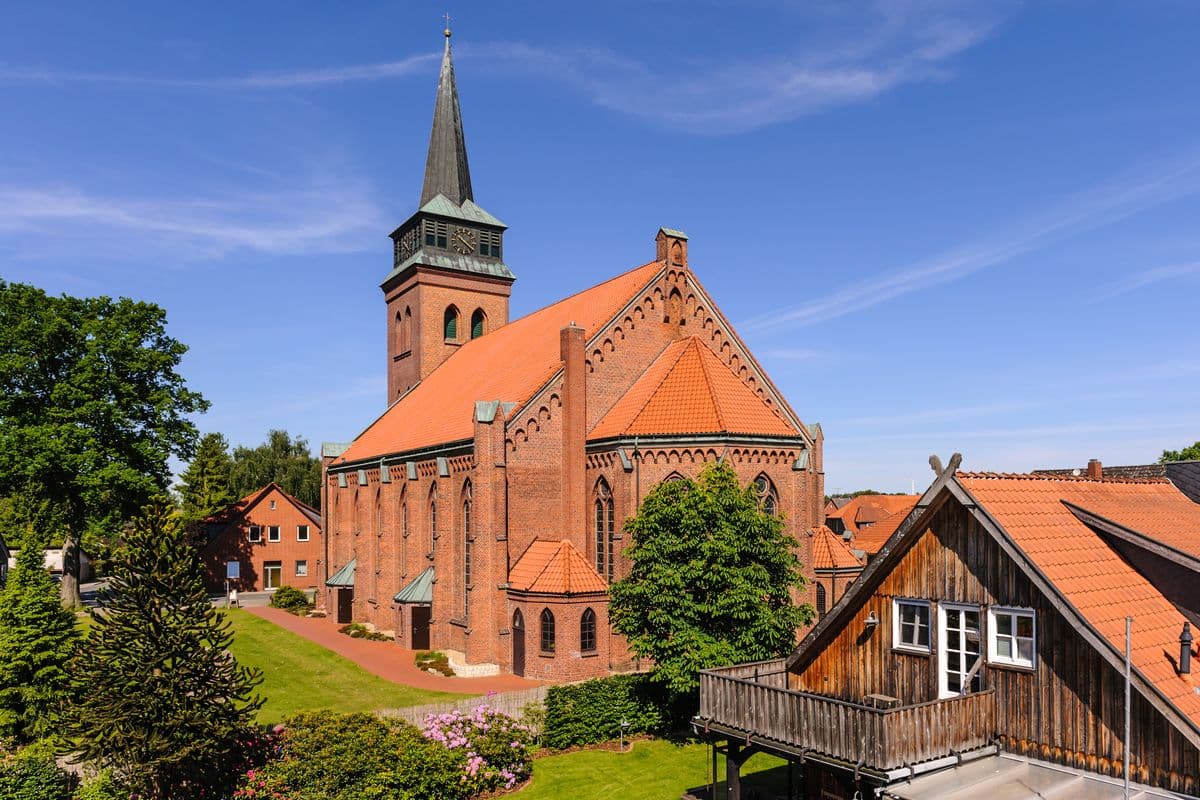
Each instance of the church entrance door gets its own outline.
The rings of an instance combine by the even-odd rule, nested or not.
[[[339,588],[337,592],[337,622],[340,624],[347,624],[352,622],[352,613],[353,589],[345,588]]]
[[[411,610],[411,645],[414,650],[430,650],[430,633],[431,605],[414,605]]]
[[[522,613],[518,608],[514,614],[512,628],[513,650],[513,673],[518,676],[524,676],[525,668],[525,630]]]

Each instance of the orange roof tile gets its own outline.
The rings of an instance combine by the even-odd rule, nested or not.
[[[594,427],[588,438],[597,439],[625,435],[720,433],[736,433],[787,436],[800,435],[793,425],[777,414],[695,335],[670,344],[625,394]]]
[[[1157,481],[1086,480],[1034,475],[961,474],[957,478],[1080,615],[1100,635],[1120,653],[1124,652],[1125,617],[1132,614],[1132,661],[1136,669],[1194,723],[1200,724],[1200,696],[1193,689],[1200,685],[1200,676],[1178,676],[1167,654],[1178,654],[1180,633],[1186,618],[1146,579],[1115,552],[1102,537],[1078,519],[1064,503],[1070,503],[1110,518],[1122,516],[1157,525],[1183,509],[1171,491],[1191,505],[1171,484]],[[1161,504],[1171,511],[1154,513],[1153,507]]]
[[[651,262],[512,322],[467,343],[393,405],[354,440],[341,457],[342,463],[473,438],[474,402],[488,400],[524,403],[561,368],[559,330],[573,321],[585,330],[586,338],[611,319],[664,269],[662,262]]]
[[[869,526],[889,515],[906,507],[911,508],[919,498],[919,495],[859,495],[835,511],[826,513],[827,518],[841,519],[848,531],[859,533],[859,523],[865,523]]]
[[[856,568],[862,569],[863,564],[843,538],[823,525],[813,530],[812,553],[812,566],[814,570],[836,570]]]
[[[853,537],[853,546],[871,555],[877,553],[915,507],[916,501],[911,499],[905,506],[867,527],[857,530]]]
[[[607,584],[582,554],[568,541],[535,540],[510,570],[509,582],[513,590],[551,594],[578,594],[607,592]]]

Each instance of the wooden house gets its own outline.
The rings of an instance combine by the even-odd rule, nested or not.
[[[1039,797],[1196,797],[1200,791],[1200,677],[1190,664],[1195,656],[1190,625],[1200,613],[1193,594],[1200,574],[1146,570],[1128,553],[1171,550],[1178,570],[1200,557],[1200,509],[1166,480],[955,473],[952,461],[835,607],[812,629],[789,658],[701,673],[701,708],[694,727],[726,752],[729,798],[740,797],[739,765],[753,752],[766,751],[785,757],[808,798],[957,798],[984,795],[1018,799]]]

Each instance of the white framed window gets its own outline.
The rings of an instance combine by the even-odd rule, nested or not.
[[[981,630],[981,611],[980,606],[939,602],[938,607],[939,674],[939,698],[944,699],[979,692],[982,688],[982,678],[980,672],[983,661]]]
[[[988,611],[988,660],[992,663],[1033,669],[1034,663],[1036,632],[1036,619],[1034,610],[1026,609],[990,607]]]
[[[271,500],[269,506],[271,510],[276,510],[277,506],[276,500]]]
[[[297,525],[297,541],[304,542],[309,541],[309,525]]]
[[[267,531],[268,537],[267,535],[268,542],[278,542],[281,540],[280,531],[280,526],[268,526]]]
[[[295,575],[298,577],[306,577],[308,573],[307,564],[307,560],[297,560],[295,563]]]
[[[260,543],[262,540],[262,527],[253,525],[249,527],[248,534],[248,541],[252,543]]]
[[[925,654],[930,653],[930,630],[931,608],[929,601],[901,599],[893,600],[892,635],[893,649]]]

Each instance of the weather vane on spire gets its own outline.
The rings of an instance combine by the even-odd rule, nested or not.
[[[451,36],[451,31],[450,27],[451,17],[447,11],[443,15],[445,22],[444,34],[447,38]]]

